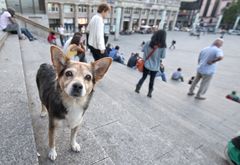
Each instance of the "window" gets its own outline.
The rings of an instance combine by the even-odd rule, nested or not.
[[[139,14],[140,13],[140,9],[135,9],[134,12],[134,14]]]
[[[131,12],[131,8],[125,8],[124,11],[125,14],[130,14]]]
[[[57,4],[52,3],[48,3],[48,11],[51,12],[58,12],[59,10],[59,5]]]
[[[78,7],[78,11],[81,12],[87,12],[87,6],[85,5],[79,5]]]
[[[64,7],[64,12],[69,13],[73,12],[74,10],[74,5],[65,4]]]

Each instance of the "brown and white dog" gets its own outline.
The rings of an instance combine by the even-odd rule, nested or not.
[[[84,113],[88,107],[91,98],[93,94],[94,90],[95,83],[103,77],[107,71],[112,62],[112,58],[103,58],[90,64],[86,63],[78,62],[71,61],[64,56],[63,52],[59,48],[55,46],[51,46],[51,56],[53,65],[47,64],[42,64],[39,69],[37,73],[36,80],[40,98],[42,105],[42,109],[41,116],[45,116],[48,112],[49,120],[49,144],[50,150],[47,156],[52,160],[56,160],[57,154],[55,148],[55,140],[54,136],[56,127],[61,120],[66,120],[68,125],[71,130],[71,140],[70,144],[73,151],[78,152],[80,151],[80,145],[76,141],[77,132],[78,128],[82,121]]]

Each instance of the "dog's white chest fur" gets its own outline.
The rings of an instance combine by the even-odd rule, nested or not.
[[[83,116],[82,116],[84,111],[83,110],[82,105],[80,103],[76,102],[72,102],[72,104],[70,105],[68,105],[67,110],[68,112],[66,116],[65,115],[67,122],[68,126],[72,129],[81,124]]]

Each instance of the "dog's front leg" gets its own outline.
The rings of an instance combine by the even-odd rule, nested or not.
[[[51,120],[49,117],[49,135],[48,133],[49,139],[49,144],[50,152],[49,150],[48,156],[51,160],[55,160],[57,156],[56,150],[55,147],[55,130],[56,126],[52,118]]]
[[[79,125],[78,127],[77,125],[75,128],[71,129],[71,146],[72,150],[76,152],[80,152],[80,145],[76,142],[76,138],[78,130]]]

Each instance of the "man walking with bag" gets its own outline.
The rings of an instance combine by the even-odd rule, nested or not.
[[[222,60],[223,58],[223,52],[220,48],[223,44],[223,39],[216,39],[211,46],[204,48],[200,53],[198,60],[198,64],[197,73],[193,82],[189,90],[188,95],[192,96],[193,94],[194,96],[194,90],[198,82],[202,79],[201,82],[199,89],[195,98],[201,100],[207,99],[206,98],[202,96],[205,94],[209,86],[211,80],[216,71],[217,62]]]

